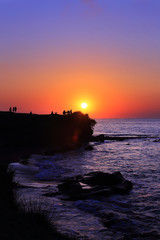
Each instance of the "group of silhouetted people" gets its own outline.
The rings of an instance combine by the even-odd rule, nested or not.
[[[66,115],[69,114],[67,115],[72,114],[72,110],[66,111],[64,109],[63,114],[64,115]]]
[[[11,108],[10,106],[9,111],[12,112],[16,112],[17,111],[17,107],[16,107]]]
[[[64,109],[63,114],[64,115],[68,115],[72,114],[72,110],[65,111]],[[57,112],[53,113],[53,111],[51,111],[51,115],[55,114],[56,116],[57,114]]]
[[[63,114],[64,115],[68,115],[72,114],[72,108],[71,110],[65,111],[64,109]],[[9,112],[15,112],[16,114],[17,108],[18,107],[12,107],[14,108],[10,107],[9,110]],[[51,115],[55,114],[56,116],[57,112],[53,113],[53,111],[51,111]],[[32,114],[32,112],[29,113]]]
[[[51,115],[53,115],[53,114],[57,115],[57,112],[53,113],[53,111],[51,111]]]

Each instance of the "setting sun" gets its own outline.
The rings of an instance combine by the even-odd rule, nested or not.
[[[88,103],[83,102],[81,105],[82,108],[85,109],[86,109],[88,105],[86,104]]]

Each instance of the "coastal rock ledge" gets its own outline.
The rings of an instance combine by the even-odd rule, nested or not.
[[[91,172],[85,175],[80,175],[73,177],[65,179],[62,183],[58,185],[59,193],[63,194],[67,196],[65,199],[68,200],[76,200],[94,198],[98,199],[97,198],[109,196],[115,194],[127,194],[132,188],[133,183],[129,181],[124,179],[124,178],[120,172],[116,172],[112,174],[106,173],[99,171],[95,171],[97,172]]]

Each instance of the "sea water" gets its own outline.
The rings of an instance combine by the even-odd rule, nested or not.
[[[111,140],[107,140],[103,142],[92,142],[94,150],[85,152],[84,147],[64,153],[55,154],[51,156],[33,155],[29,158],[27,164],[21,163],[16,163],[10,165],[16,170],[16,179],[23,187],[18,190],[17,196],[17,200],[28,209],[35,208],[45,211],[53,223],[62,232],[76,237],[79,239],[92,239],[97,240],[102,239],[160,239],[160,157],[160,120],[155,120],[149,119],[145,120],[127,119],[102,119],[97,121],[94,131],[94,135],[103,134],[120,137],[126,136],[126,140],[121,141]],[[57,186],[64,178],[87,173],[93,171],[101,171],[111,173],[119,170],[125,178],[133,182],[133,189],[129,194],[123,195],[116,195],[104,198],[72,201],[65,200],[65,196],[53,194],[57,192]]]

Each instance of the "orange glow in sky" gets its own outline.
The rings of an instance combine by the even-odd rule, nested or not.
[[[8,110],[10,106],[16,105],[20,112],[50,113],[51,111],[61,113],[65,110],[82,111],[81,105],[82,101],[87,103],[88,107],[85,111],[94,118],[127,117],[148,111],[149,113],[160,111],[159,101],[160,103],[160,85],[157,73],[150,83],[153,71],[149,70],[142,66],[139,70],[138,62],[134,67],[134,74],[132,74],[132,70],[133,66],[127,63],[117,65],[116,62],[111,63],[111,61],[104,59],[106,63],[106,68],[90,60],[88,65],[86,61],[83,65],[82,62],[84,61],[80,59],[72,66],[66,62],[62,62],[54,68],[48,63],[34,63],[34,64],[15,62],[10,63],[7,68],[1,68],[1,77],[6,80],[1,83],[0,94],[0,108],[3,110]],[[58,68],[62,69],[60,72]]]
[[[42,1],[37,10],[37,1],[24,1],[20,4],[12,1],[0,1],[1,30],[0,59],[0,110],[8,110],[10,106],[17,106],[17,112],[49,113],[54,112],[61,113],[65,110],[80,111],[87,113],[94,118],[119,118],[143,116],[149,116],[160,115],[160,70],[159,66],[160,58],[160,49],[159,44],[160,40],[159,27],[160,17],[158,9],[160,3],[149,4],[148,2],[138,1],[127,3],[116,0],[116,4],[111,1],[99,1],[92,7],[84,1],[71,1],[66,7],[66,1]],[[84,101],[89,106],[85,109],[82,109],[81,105]]]

